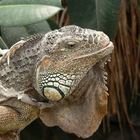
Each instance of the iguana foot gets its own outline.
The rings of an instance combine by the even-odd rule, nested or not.
[[[34,106],[29,105],[24,103],[20,101],[15,99],[16,98],[13,98],[9,99],[9,100],[5,102],[0,105],[0,134],[4,134],[8,132],[15,131],[20,131],[24,128],[34,120],[38,117],[39,111],[39,109],[38,109]]]

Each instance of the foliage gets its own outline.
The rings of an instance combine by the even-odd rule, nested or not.
[[[89,1],[82,0],[78,1],[72,0],[67,0],[68,6],[68,11],[70,16],[70,20],[72,24],[75,24],[83,27],[100,30],[103,31],[112,39],[114,38],[116,32],[116,28],[118,17],[118,15],[120,7],[120,0],[87,0]]]
[[[21,39],[21,37],[26,37],[32,34],[39,33],[44,33],[50,30],[51,30],[51,25],[53,29],[53,25],[51,24],[48,23],[47,19],[48,19],[53,16],[61,10],[62,10],[61,1],[57,0],[39,0],[41,1],[33,0],[21,0],[23,1],[17,0],[3,0],[1,1],[0,2],[0,16],[1,36],[1,42],[0,44],[5,46],[1,46],[1,48],[8,47],[12,46],[13,44]],[[54,22],[53,24],[55,24],[55,22],[56,21],[51,21]]]
[[[0,20],[0,25],[5,26],[19,26],[26,25],[38,22],[39,21],[44,20],[50,17],[51,16],[52,16],[60,10],[60,8],[58,7],[50,6],[30,4],[31,5],[27,4],[23,4],[21,5],[7,5],[9,6],[5,5],[0,7],[0,16],[1,22]]]
[[[0,2],[0,16],[1,34],[2,42],[7,45],[9,47],[13,45],[13,44],[21,39],[21,37],[25,37],[30,35],[33,34],[40,33],[44,33],[52,29],[55,22],[55,21],[48,22],[47,20],[62,9],[61,1],[59,0],[39,0],[41,1],[33,0],[3,0],[1,1]],[[116,28],[118,18],[118,13],[120,5],[120,0],[113,1],[111,0],[91,0],[87,1],[83,0],[77,1],[71,0],[67,0],[67,6],[70,17],[70,23],[72,24],[81,25],[79,26],[95,29],[104,31],[106,33],[113,39],[114,36],[116,32],[115,28]],[[5,45],[0,47],[2,47],[2,48],[6,47]],[[85,13],[85,10],[82,9],[87,9]],[[2,45],[3,43],[0,43]],[[78,10],[79,12],[76,11]],[[64,18],[63,21],[65,20]]]

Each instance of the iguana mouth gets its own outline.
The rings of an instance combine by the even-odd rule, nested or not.
[[[99,60],[103,57],[108,55],[111,54],[114,48],[113,43],[111,42],[109,42],[105,47],[96,51],[92,53],[90,53],[83,55],[75,57],[73,60],[80,59],[88,57],[94,57],[99,59]]]
[[[96,64],[96,66],[98,65],[101,70],[101,83],[104,90],[107,91],[108,91],[107,84],[107,76],[108,74],[105,69],[105,65],[108,64],[106,63],[111,61],[110,53],[111,54],[114,48],[113,43],[111,42],[109,42],[105,47],[95,52],[86,54],[87,55],[82,55],[75,58],[72,60],[76,60],[88,58],[94,59],[94,58],[98,60],[99,61],[93,61],[93,68]],[[92,68],[91,66],[89,70],[88,68],[88,71],[83,71],[83,73],[80,78],[80,80],[79,79],[76,81],[74,82],[77,83],[79,83],[79,84],[77,84],[77,88],[78,87],[80,83],[81,80],[82,81],[86,75]],[[73,90],[71,90],[71,93],[73,93]],[[105,93],[108,95],[108,93],[106,92]],[[76,89],[75,87],[72,89]]]

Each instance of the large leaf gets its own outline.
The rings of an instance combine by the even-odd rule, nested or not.
[[[95,0],[77,0],[79,1],[75,0],[67,0],[68,7],[68,11],[70,16],[70,20],[71,24],[75,24],[80,26],[83,27],[91,28],[96,29],[96,13],[95,4]]]
[[[49,19],[47,21],[49,25],[51,28],[51,30],[54,30],[59,28],[59,26],[56,22],[55,20]]]
[[[0,25],[9,26],[18,26],[30,24],[35,23],[42,20],[49,18],[55,14],[60,10],[61,10],[61,8],[53,6],[40,5],[36,5],[36,4],[31,5],[25,4],[27,5],[0,5]]]
[[[24,27],[3,27],[2,25],[1,30],[1,35],[3,40],[5,41],[9,48],[14,44],[19,41],[22,40],[20,39],[28,36],[29,36],[29,35],[26,28]]]
[[[96,14],[97,18],[96,16],[97,20],[97,29],[103,31],[109,35],[111,39],[112,38],[113,38],[116,32],[116,27],[118,24],[117,25],[118,21],[118,18],[120,6],[120,0],[96,0]]]
[[[63,6],[61,4],[61,0],[1,0],[0,3],[0,5],[8,5],[12,4],[10,5],[21,4],[43,4],[55,6],[59,7]]]
[[[51,30],[51,29],[47,21],[45,20],[43,20],[43,21],[35,23],[36,24],[31,24],[26,26],[27,30],[28,30],[29,34],[36,34],[41,33],[45,33]]]
[[[83,27],[90,28],[103,31],[112,39],[114,38],[116,31],[117,24],[119,12],[120,6],[120,0],[87,0],[89,1],[83,0],[77,0],[79,1],[73,0],[67,0],[68,8],[68,10],[70,17],[71,24],[75,24]]]
[[[3,49],[8,49],[8,47],[2,38],[0,36],[0,48]]]

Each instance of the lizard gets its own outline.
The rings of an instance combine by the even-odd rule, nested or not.
[[[65,26],[45,34],[39,35],[19,41],[10,48],[10,50],[3,55],[0,60],[0,134],[4,134],[14,130],[19,132],[37,118],[40,117],[43,122],[48,126],[58,125],[65,131],[72,133],[84,138],[88,137],[94,133],[107,112],[107,96],[108,96],[106,84],[106,72],[104,72],[104,66],[109,59],[114,47],[108,36],[104,32],[84,28],[74,25],[68,25],[70,26]],[[86,122],[83,120],[85,124],[85,128],[78,128],[81,122],[77,122],[77,120],[81,120],[78,115],[79,111],[83,111],[87,105],[89,108],[85,115],[83,114],[82,118],[87,117],[89,112],[90,119]],[[94,125],[89,123],[95,118]],[[76,125],[72,125],[72,121],[74,121]],[[95,104],[99,104],[97,109]]]

